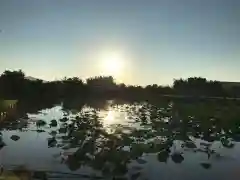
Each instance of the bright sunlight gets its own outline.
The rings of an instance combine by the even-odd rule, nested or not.
[[[104,54],[103,54],[101,58],[101,68],[103,73],[107,75],[116,76],[120,75],[122,72],[122,70],[124,63],[123,64],[124,59],[122,55],[118,53],[114,52],[108,52]]]

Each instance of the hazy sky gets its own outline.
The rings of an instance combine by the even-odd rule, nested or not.
[[[139,84],[143,85],[155,83],[164,84],[171,84],[174,78],[194,76],[201,76],[211,79],[230,81],[240,81],[240,0],[0,0],[0,53],[0,73],[5,69],[22,69],[27,75],[47,79],[61,78],[65,76],[74,76],[85,77],[98,75],[103,72],[101,64],[102,60],[101,54],[105,53],[105,59],[113,52],[117,53],[122,62],[121,80],[128,84]]]

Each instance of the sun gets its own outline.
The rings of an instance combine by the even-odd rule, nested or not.
[[[122,58],[121,54],[114,52],[107,52],[109,53],[105,53],[102,57],[101,60],[102,70],[105,75],[117,76],[121,74],[122,73],[123,63],[124,65],[123,60],[123,56]]]

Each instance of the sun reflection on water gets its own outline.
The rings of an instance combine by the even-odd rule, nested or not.
[[[110,108],[106,111],[102,112],[102,118],[103,116],[102,120],[103,126],[106,130],[109,133],[113,133],[120,124],[124,123],[125,119],[125,114],[121,112],[117,109],[113,108]]]
[[[105,126],[108,126],[116,123],[116,112],[114,110],[110,110],[107,112],[107,116],[104,118],[104,122],[103,122]]]

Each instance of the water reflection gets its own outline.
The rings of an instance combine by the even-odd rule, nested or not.
[[[221,104],[217,102],[197,102],[173,101],[175,102],[162,101],[156,105],[148,103],[116,104],[112,102],[106,108],[106,102],[103,109],[90,107],[89,105],[82,106],[80,110],[75,111],[71,105],[71,110],[67,110],[65,106],[59,105],[33,113],[28,113],[28,117],[20,119],[4,122],[2,126],[2,131],[1,142],[3,145],[1,151],[5,151],[3,164],[13,164],[29,166],[36,169],[43,169],[63,171],[76,171],[83,174],[92,174],[107,177],[135,179],[144,178],[155,179],[154,177],[174,179],[172,171],[180,168],[185,172],[181,179],[187,179],[198,178],[197,172],[203,173],[204,178],[219,179],[224,179],[219,174],[224,170],[225,174],[229,174],[240,165],[240,158],[239,154],[240,146],[238,142],[240,138],[240,125],[239,121],[240,113],[239,105],[231,101]],[[163,174],[159,174],[160,170],[164,170]],[[212,173],[204,174],[206,170]],[[197,171],[189,171],[189,169],[194,169]],[[20,125],[24,122],[24,127]]]
[[[103,126],[107,133],[114,133],[119,125],[120,124],[124,123],[120,121],[124,121],[125,120],[120,118],[121,114],[121,112],[119,112],[114,109],[109,109],[108,111],[100,112],[100,114],[101,114],[103,118],[102,117],[102,122]]]
[[[104,119],[104,123],[103,121],[104,126],[108,126],[112,124],[116,124],[117,122],[116,118],[115,115],[116,117],[116,112],[113,110],[109,110],[106,117]]]

